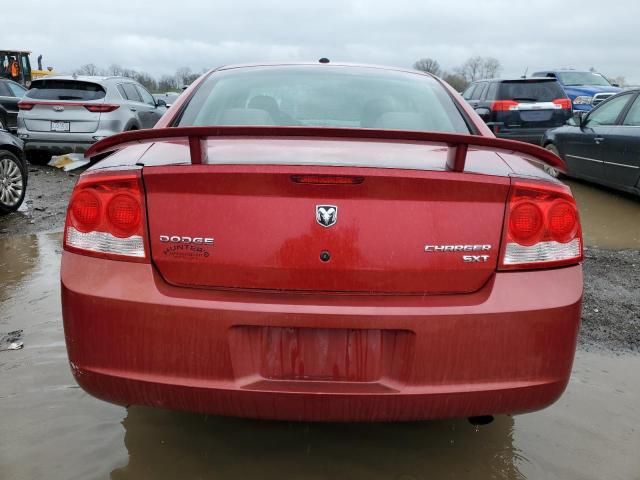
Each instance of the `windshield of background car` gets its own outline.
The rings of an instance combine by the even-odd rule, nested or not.
[[[567,97],[557,81],[547,81],[549,80],[533,81],[524,81],[502,82],[498,89],[497,100],[512,100],[524,102],[550,102],[556,99],[565,98]]]
[[[236,125],[262,125],[370,128],[469,133],[469,129],[453,100],[442,85],[428,76],[374,68],[317,66],[298,66],[294,67],[257,67],[232,69],[215,72],[199,87],[185,109],[179,121],[179,126]]]
[[[565,86],[581,86],[585,85],[606,86],[611,86],[609,82],[600,74],[589,72],[562,72],[557,74],[557,76]]]
[[[32,82],[31,88],[26,95],[30,99],[48,100],[87,101],[96,100],[104,98],[106,93],[104,89],[101,85],[90,82],[71,80],[37,80]]]

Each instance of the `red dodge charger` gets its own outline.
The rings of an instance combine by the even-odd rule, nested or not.
[[[570,377],[580,319],[582,296],[582,236],[576,204],[569,189],[531,163],[565,168],[560,158],[537,146],[496,138],[474,112],[448,84],[428,74],[394,68],[317,63],[220,67],[202,76],[179,98],[155,129],[128,132],[101,140],[86,153],[88,157],[111,154],[79,177],[67,211],[61,274],[63,317],[70,364],[78,383],[93,396],[122,405],[139,404],[220,415],[311,421],[396,421],[528,412],[545,407],[560,397]]]

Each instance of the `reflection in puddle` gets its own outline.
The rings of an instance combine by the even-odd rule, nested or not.
[[[60,315],[59,288],[60,234],[0,239],[0,331],[24,329],[25,349],[0,353],[0,476],[4,480],[45,478],[50,479],[196,479],[200,478],[421,479],[626,479],[637,478],[640,471],[640,381],[640,356],[613,356],[579,351],[568,391],[554,406],[537,413],[513,417],[498,416],[493,424],[476,428],[464,420],[454,420],[400,424],[322,424],[271,422],[215,417],[134,407],[126,409],[95,400],[77,387],[68,368]]]
[[[589,246],[624,249],[628,248],[635,249],[640,249],[640,198],[576,180],[570,180],[565,182],[570,186],[579,206],[585,244]]]
[[[271,422],[224,418],[154,410],[138,407],[130,408],[123,422],[126,431],[124,441],[129,453],[129,465],[113,471],[112,478],[116,480],[146,478],[164,479],[177,478],[258,478],[264,479],[299,478],[425,479],[430,478],[523,478],[514,462],[515,455],[512,443],[513,418],[499,416],[493,424],[477,429],[464,420],[399,424],[322,424]]]

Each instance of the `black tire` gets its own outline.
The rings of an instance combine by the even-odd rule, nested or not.
[[[548,165],[543,165],[543,169],[546,173],[555,178],[561,178],[565,175],[563,173]],[[544,147],[553,153],[561,159],[558,149],[552,144],[548,144]]]
[[[27,184],[27,176],[26,167],[22,160],[17,157],[12,153],[8,151],[0,149],[0,214],[5,214],[13,212],[19,208],[23,201],[25,196]]]

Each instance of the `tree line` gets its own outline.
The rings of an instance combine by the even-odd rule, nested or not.
[[[135,80],[141,84],[148,90],[154,93],[159,92],[161,93],[173,91],[178,91],[183,87],[195,81],[204,71],[200,73],[195,73],[188,67],[182,67],[177,69],[174,75],[163,75],[156,79],[147,72],[137,70],[124,67],[117,64],[113,64],[106,68],[99,67],[92,63],[88,63],[78,68],[73,73],[79,75],[98,76],[121,76],[130,78]]]
[[[423,58],[415,62],[413,66],[414,69],[434,74],[447,82],[455,89],[461,92],[465,90],[469,84],[476,80],[496,78],[500,75],[502,68],[500,61],[493,57],[474,56],[468,59],[460,66],[455,68],[451,71],[442,70],[437,60],[430,58]],[[624,76],[618,76],[616,77],[608,77],[609,82],[623,87],[628,85]],[[597,72],[596,68],[592,67],[588,70],[592,72]]]
[[[440,77],[448,83],[455,89],[459,91],[465,90],[469,84],[476,80],[498,77],[502,71],[502,67],[499,60],[493,57],[474,56],[468,59],[461,65],[450,71],[443,70],[440,66],[437,60],[430,58],[423,58],[415,62],[413,66],[414,69],[430,73]]]

